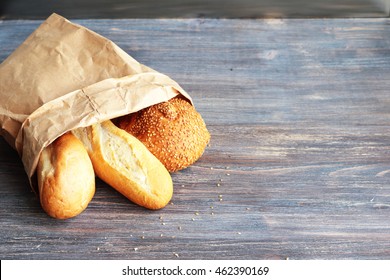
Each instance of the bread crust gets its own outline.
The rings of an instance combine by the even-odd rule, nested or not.
[[[109,120],[99,124],[95,124],[89,127],[74,130],[73,132],[84,144],[87,149],[97,176],[133,202],[148,209],[160,209],[167,205],[171,198],[173,193],[173,186],[171,177],[169,173],[159,160],[137,139],[123,130],[118,128]]]
[[[81,142],[73,134],[67,133],[58,138],[51,144],[43,150],[38,161],[37,172],[38,183],[40,202],[45,212],[52,217],[59,219],[68,219],[76,216],[86,209],[95,192],[95,176],[92,164],[86,150]]]
[[[210,139],[210,135],[206,127],[204,120],[191,104],[183,96],[179,95],[171,99],[166,102],[160,103],[131,114],[115,119],[114,122],[119,128],[123,129],[137,138],[162,162],[169,172],[174,172],[185,168],[191,165],[201,157]]]

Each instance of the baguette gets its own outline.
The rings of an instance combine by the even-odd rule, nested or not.
[[[75,129],[71,132],[82,141],[86,148],[91,159],[96,175],[119,192],[130,200],[139,205],[149,209],[160,209],[167,205],[171,198],[173,193],[172,179],[169,173],[160,161],[137,139],[123,130],[117,127],[110,120],[84,128]]]
[[[66,219],[71,218],[81,213],[88,205],[95,193],[95,176],[92,164],[86,150],[83,145],[76,137],[68,132],[57,139],[42,151],[38,162],[37,169],[38,187],[41,206],[49,216],[59,219]]]

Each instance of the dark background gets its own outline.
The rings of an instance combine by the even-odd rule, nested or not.
[[[213,18],[272,18],[289,17],[294,18],[317,17],[389,17],[389,0],[166,0],[160,1],[148,0],[27,0],[0,0],[0,19],[46,19],[53,11],[71,19],[84,18],[194,18],[198,17]]]

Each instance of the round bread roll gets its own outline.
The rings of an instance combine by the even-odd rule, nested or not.
[[[80,140],[70,133],[66,133],[58,138],[51,144],[43,150],[40,156],[37,168],[37,172],[40,202],[45,212],[50,216],[59,219],[65,219],[73,217],[79,214],[86,208],[93,197],[95,192],[95,175],[91,161],[86,150]]]
[[[131,134],[137,138],[162,162],[169,172],[177,171],[186,168],[200,158],[204,151],[210,139],[210,135],[201,116],[189,102],[183,96],[179,95],[165,102],[160,103],[131,114],[116,119],[114,122],[117,126]]]

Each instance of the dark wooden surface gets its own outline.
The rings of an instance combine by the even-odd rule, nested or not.
[[[65,1],[29,0],[1,0],[0,5],[0,18],[13,19],[44,19],[54,12],[58,13],[68,18],[94,19],[101,18],[192,18],[200,17],[215,18],[258,18],[291,17],[295,18],[330,17],[389,17],[389,5],[388,0],[239,0],[166,0],[162,1],[146,0],[69,0]]]
[[[172,203],[160,211],[148,211],[134,205],[99,180],[96,195],[87,210],[76,218],[64,221],[51,219],[42,211],[36,197],[30,192],[26,176],[16,153],[0,139],[0,259],[287,259],[390,259],[390,19],[254,20],[177,20],[82,20],[76,21],[111,39],[139,61],[176,79],[191,95],[198,110],[204,117],[212,136],[211,143],[202,158],[190,168],[172,175],[175,189]],[[42,21],[2,21],[0,25],[0,61],[5,59]]]

